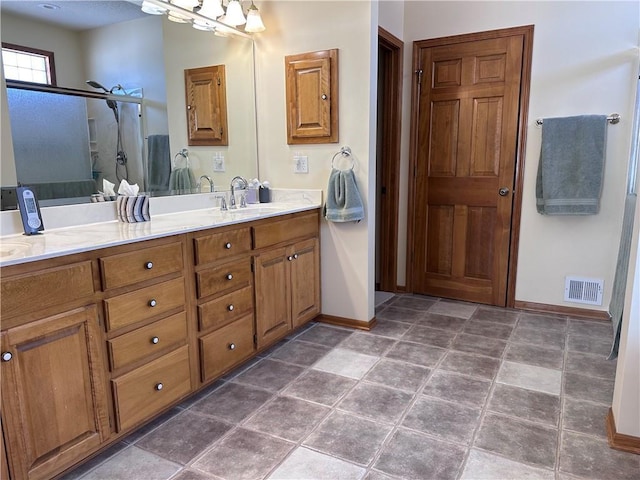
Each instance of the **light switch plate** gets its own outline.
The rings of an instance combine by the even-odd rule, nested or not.
[[[304,155],[294,155],[294,173],[308,173],[308,156]]]
[[[220,152],[216,152],[214,156],[213,163],[213,171],[216,172],[225,172],[225,168],[224,155]]]

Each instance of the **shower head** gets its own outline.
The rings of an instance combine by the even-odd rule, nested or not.
[[[104,90],[105,93],[112,93],[104,87],[104,86],[97,82],[92,80],[87,80],[86,83],[90,86],[97,89],[101,89]]]

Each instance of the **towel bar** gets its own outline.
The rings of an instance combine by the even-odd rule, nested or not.
[[[620,115],[616,113],[610,114],[612,115],[607,116],[607,121],[612,124],[616,124],[619,123],[620,119]],[[537,119],[535,123],[539,126],[543,125],[543,119]]]

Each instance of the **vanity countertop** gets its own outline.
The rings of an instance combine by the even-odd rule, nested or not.
[[[218,208],[208,208],[156,215],[152,214],[151,220],[146,222],[128,223],[117,221],[109,221],[48,230],[39,235],[28,236],[21,234],[8,235],[0,237],[0,267],[35,261],[162,237],[279,216],[291,213],[317,209],[322,205],[318,202],[304,203],[273,202],[264,204],[256,204],[234,210],[222,211]]]

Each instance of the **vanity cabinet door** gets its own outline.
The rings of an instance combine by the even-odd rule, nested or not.
[[[2,332],[1,372],[3,425],[10,468],[14,479],[48,479],[72,465],[97,449],[110,433],[106,398],[103,361],[99,349],[98,309],[94,305],[75,309]]]
[[[302,325],[320,314],[320,265],[319,260],[320,256],[318,239],[314,238],[293,245],[291,257],[294,258],[290,261],[291,301],[292,322],[294,328]]]
[[[185,83],[188,132],[188,144],[204,146],[213,145],[219,146],[228,144],[225,66],[219,65],[185,70]]]
[[[260,348],[273,342],[290,331],[292,327],[290,305],[290,279],[289,262],[287,258],[287,250],[283,248],[278,248],[259,255],[255,257],[255,282],[257,347]]]

